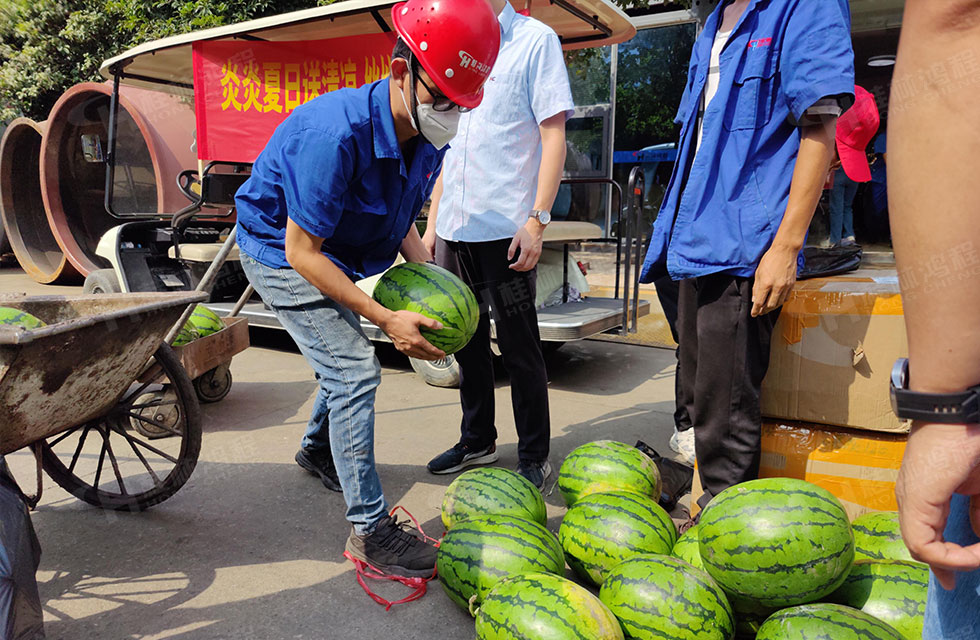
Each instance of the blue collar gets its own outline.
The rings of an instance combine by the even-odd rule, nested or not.
[[[713,35],[707,47],[710,51],[714,37],[721,22],[724,12],[732,2],[721,2],[709,16],[705,24],[704,31]],[[751,0],[738,20],[729,37],[729,41],[733,40],[736,34],[749,15],[762,0]]]
[[[379,83],[371,93],[370,106],[372,116],[374,144],[374,150],[376,158],[403,159],[398,141],[390,105],[390,79],[386,79]]]
[[[498,20],[501,26],[502,33],[506,35],[510,32],[517,14],[510,2],[507,2],[498,17]]]

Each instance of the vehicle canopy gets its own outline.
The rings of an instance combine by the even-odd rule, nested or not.
[[[277,42],[330,39],[392,32],[390,10],[396,0],[347,0],[327,6],[298,11],[166,38],[141,45],[103,62],[100,73],[109,80],[118,72],[124,84],[175,93],[185,93],[193,88],[194,72],[192,58],[193,44],[207,41],[224,41],[243,40]],[[530,9],[530,15],[549,25],[558,33],[564,48],[571,49],[609,45],[629,40],[636,32],[627,15],[609,0],[510,0],[517,10]]]

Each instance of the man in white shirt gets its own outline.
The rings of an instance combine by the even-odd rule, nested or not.
[[[536,265],[542,251],[542,238],[560,182],[565,158],[565,123],[574,106],[558,35],[543,23],[517,13],[506,0],[489,0],[501,25],[501,50],[488,82],[481,107],[461,116],[458,134],[446,156],[441,177],[435,186],[424,243],[433,253],[438,264],[457,274],[475,290],[483,313],[475,336],[465,348],[455,354],[461,373],[460,394],[463,413],[460,442],[428,463],[430,472],[440,474],[453,473],[472,465],[497,461],[493,374],[488,306],[494,315],[498,344],[511,380],[513,406],[518,436],[518,471],[541,489],[552,468],[548,462],[550,431],[546,371],[540,343],[535,305]]]

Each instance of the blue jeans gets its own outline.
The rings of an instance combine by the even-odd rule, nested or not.
[[[967,573],[957,573],[956,578],[956,585],[953,591],[945,591],[938,583],[934,577],[930,578],[923,636],[924,640],[972,640],[980,636],[980,570]],[[972,529],[969,519],[969,499],[961,495],[954,495],[947,525],[944,535],[945,539],[964,546],[980,542]]]
[[[854,237],[853,218],[853,202],[857,193],[858,183],[850,179],[842,169],[838,169],[835,174],[833,187],[830,194],[829,203],[830,212],[829,235],[829,240],[832,245],[839,244],[844,237]]]
[[[346,516],[359,536],[370,532],[388,510],[375,464],[374,449],[375,395],[381,379],[381,371],[373,346],[362,330],[358,315],[326,296],[294,270],[271,268],[242,253],[241,264],[248,279],[263,300],[275,313],[280,323],[293,339],[312,368],[319,386],[313,410],[302,443],[303,448],[314,450],[330,448],[347,506]]]

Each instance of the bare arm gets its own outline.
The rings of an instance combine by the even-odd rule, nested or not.
[[[560,185],[566,154],[566,143],[565,130],[566,114],[562,112],[543,121],[539,126],[542,142],[542,156],[538,171],[537,188],[534,209],[551,211]],[[512,260],[519,246],[521,251],[519,259],[509,268],[519,271],[528,271],[536,266],[542,252],[542,240],[545,226],[532,217],[515,236],[508,252],[508,260]]]
[[[433,258],[433,253],[428,249],[419,233],[416,225],[412,224],[401,246],[401,253],[406,261],[419,263],[431,261]]]
[[[980,182],[976,177],[975,152],[980,146],[980,83],[949,80],[939,85],[933,80],[910,96],[892,92],[889,140],[892,159],[887,166],[891,223],[909,340],[911,389],[944,393],[960,391],[980,383],[980,220],[976,203],[980,200]],[[952,493],[970,495],[973,529],[980,532],[980,425],[946,425],[914,423],[896,489],[903,534],[913,556],[928,563],[944,587],[950,588],[955,580],[953,572],[980,568],[980,545],[964,548],[942,540]],[[926,0],[908,0],[893,87],[918,86],[910,81],[933,77],[928,71],[938,66],[950,66],[957,57],[980,57],[980,6],[975,2],[930,2]]]
[[[289,218],[287,222],[285,247],[287,261],[302,276],[328,297],[371,321],[385,332],[400,351],[412,357],[429,360],[445,357],[444,353],[425,340],[418,331],[420,326],[436,329],[441,328],[441,324],[420,314],[405,311],[393,312],[382,306],[361,290],[349,279],[345,273],[320,251],[324,239],[311,235]]]
[[[426,224],[426,231],[422,237],[422,241],[425,247],[434,258],[435,254],[436,234],[436,225],[439,203],[444,190],[443,179],[443,175],[441,171],[432,190],[431,197],[431,202]]]
[[[785,302],[792,290],[797,278],[797,257],[804,243],[807,231],[821,194],[835,150],[836,117],[819,124],[801,129],[801,143],[793,174],[787,208],[771,247],[763,256],[755,275],[752,316],[759,316],[777,309]]]

